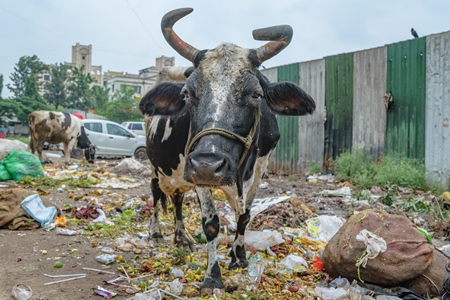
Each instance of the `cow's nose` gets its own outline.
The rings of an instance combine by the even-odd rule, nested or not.
[[[188,178],[196,184],[209,185],[220,185],[227,173],[229,168],[229,164],[226,158],[215,155],[207,154],[191,154],[188,158],[186,166],[186,174]]]

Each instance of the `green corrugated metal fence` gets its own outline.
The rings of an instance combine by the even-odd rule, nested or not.
[[[425,94],[426,88],[425,84],[426,80],[426,38],[424,37],[419,39],[415,39],[393,44],[387,46],[387,91],[392,93],[394,101],[394,110],[387,113],[386,144],[386,153],[400,153],[405,155],[410,158],[425,159]]]
[[[334,159],[346,150],[351,150],[352,144],[353,108],[353,53],[347,53],[325,58],[325,96],[326,116],[324,150],[324,160],[325,168],[327,168],[327,162],[330,157]]]
[[[283,172],[293,173],[297,172],[298,152],[298,117],[277,115],[277,120],[280,132],[280,139],[277,146],[276,155],[276,172]],[[277,81],[280,82],[286,81],[296,83],[294,84],[299,84],[299,63],[289,64],[291,65],[278,66],[278,76]]]

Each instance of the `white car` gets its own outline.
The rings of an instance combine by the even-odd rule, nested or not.
[[[81,120],[85,128],[86,133],[91,143],[97,147],[96,154],[97,157],[111,157],[124,156],[129,157],[134,156],[136,159],[141,160],[147,159],[146,146],[146,140],[145,136],[138,135],[125,128],[119,124],[111,121],[92,119]]]
[[[145,136],[146,134],[145,127],[145,123],[143,122],[131,121],[129,122],[125,122],[121,123],[122,126],[126,128],[139,135]]]

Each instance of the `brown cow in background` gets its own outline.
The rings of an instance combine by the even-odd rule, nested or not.
[[[37,111],[30,113],[28,117],[30,129],[30,147],[33,154],[37,151],[39,159],[42,159],[42,152],[45,141],[51,144],[64,143],[65,162],[69,164],[70,158],[70,154],[72,150],[78,147],[85,150],[85,157],[89,162],[93,162],[95,157],[95,146],[92,145],[87,136],[84,130],[84,127],[79,118],[67,113],[46,111]]]

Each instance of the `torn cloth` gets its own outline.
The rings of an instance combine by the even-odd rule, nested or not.
[[[386,241],[382,238],[371,232],[363,228],[357,236],[355,240],[364,242],[366,246],[366,255],[360,259],[360,261],[356,263],[357,267],[361,266],[365,268],[367,264],[368,259],[373,259],[377,257],[380,252],[385,252],[387,248]]]

